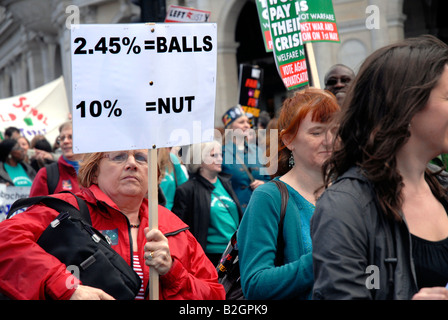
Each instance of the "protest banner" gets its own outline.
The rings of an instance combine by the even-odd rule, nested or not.
[[[277,68],[285,86],[289,90],[295,89],[303,86],[308,85],[308,77],[305,52],[300,34],[300,20],[299,15],[302,10],[300,7],[300,2],[287,2],[275,0],[269,0],[267,3],[269,14],[270,27],[273,44],[273,50],[274,58]]]
[[[303,41],[305,44],[306,51],[311,71],[312,82],[314,86],[320,88],[320,84],[312,42],[340,42],[336,22],[336,20],[333,7],[332,0],[314,0],[312,1],[307,1],[308,10],[304,10],[300,15],[301,36]]]
[[[269,14],[267,4],[267,0],[255,0],[256,3],[260,25],[262,32],[264,42],[265,46],[266,52],[272,52],[273,48],[272,39],[270,31],[269,20]]]
[[[58,128],[63,123],[69,119],[68,116],[70,111],[64,83],[63,76],[31,91],[15,96],[0,100],[0,130],[2,135],[7,127],[13,126],[18,128],[23,136],[30,140],[37,134],[43,134],[52,145],[59,134]]]
[[[327,41],[332,42],[340,42],[333,6],[331,0],[314,0],[312,1],[307,1],[308,10],[305,12],[301,12],[300,17],[300,21],[302,38],[304,43],[311,42],[323,42]]]
[[[11,206],[16,200],[28,197],[30,192],[31,187],[24,187],[8,186],[5,184],[0,184],[0,222],[5,220]],[[25,211],[25,208],[17,211],[14,215],[19,213]]]
[[[238,98],[239,103],[242,107],[245,112],[252,115],[255,121],[255,126],[259,116],[260,110],[258,104],[263,82],[263,70],[259,67],[254,65],[244,64],[240,64],[239,71],[239,100]]]
[[[166,14],[165,22],[169,23],[174,22],[184,22],[191,23],[208,22],[211,14],[211,12],[197,9],[179,6],[174,5],[170,5],[167,11],[167,16]]]
[[[281,77],[287,89],[291,90],[308,84],[308,76],[305,56],[307,57],[311,73],[312,85],[320,89],[320,85],[312,42],[319,42],[324,41],[339,42],[339,38],[333,6],[331,0],[315,0],[311,1],[303,0],[290,1],[274,0],[257,0],[261,3],[266,4],[269,13],[270,31],[274,46],[274,57]]]
[[[213,23],[152,24],[72,25],[71,31],[73,134],[73,151],[77,153],[144,149],[148,149],[148,159],[149,227],[158,228],[157,189],[157,148],[177,146],[212,141],[214,137],[214,115],[216,84],[217,46],[217,26]],[[157,300],[159,295],[158,276],[154,268],[150,268],[150,299]]]

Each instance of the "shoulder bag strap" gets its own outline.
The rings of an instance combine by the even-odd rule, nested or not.
[[[59,170],[58,163],[57,161],[45,166],[45,167],[47,171],[47,185],[49,193],[50,194],[54,194],[54,192],[58,184],[59,180]]]
[[[73,193],[69,191],[62,191],[59,193],[70,193],[76,199],[78,204],[79,210],[75,208],[77,212],[75,213],[79,216],[80,216],[83,221],[87,223],[88,223],[91,227],[92,223],[89,210],[87,205],[85,201],[77,196]],[[71,204],[66,203],[69,205]]]
[[[24,198],[16,200],[12,205],[7,215],[7,219],[11,217],[17,210],[29,207],[36,204],[41,203],[59,212],[68,212],[71,216],[78,217],[90,225],[92,224],[90,215],[89,210],[84,200],[81,199],[73,194],[72,194],[76,199],[78,203],[79,210],[75,207],[69,203],[61,199],[49,196],[40,196],[28,198]]]
[[[271,180],[277,186],[280,191],[281,195],[281,206],[280,217],[277,241],[277,246],[276,265],[282,265],[284,261],[284,246],[283,231],[284,219],[286,212],[287,205],[289,198],[289,193],[285,184],[279,180]]]
[[[236,160],[242,165],[244,170],[248,176],[252,184],[255,180],[252,174],[248,168],[245,164],[243,160],[241,159],[237,153],[235,153]]]

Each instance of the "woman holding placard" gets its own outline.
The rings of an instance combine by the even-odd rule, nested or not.
[[[112,248],[120,254],[128,264],[135,269],[142,279],[142,287],[136,299],[148,298],[145,294],[149,279],[149,268],[154,268],[160,276],[160,299],[222,299],[226,296],[223,287],[218,283],[216,270],[207,258],[198,242],[188,230],[188,226],[164,207],[158,206],[159,229],[148,230],[148,201],[146,197],[148,190],[148,163],[147,150],[128,151],[91,153],[85,156],[79,170],[78,176],[82,189],[77,195],[85,201],[89,209],[93,227],[107,234],[112,241]],[[43,205],[38,204],[0,224],[0,291],[13,299],[43,299],[47,297],[54,299],[113,299],[110,295],[99,289],[81,285],[74,287],[67,286],[72,275],[66,272],[66,266],[38,246],[36,242],[42,232],[59,213]],[[54,196],[68,202],[77,207],[77,201],[71,194],[63,193]]]

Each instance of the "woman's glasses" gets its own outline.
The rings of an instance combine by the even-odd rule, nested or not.
[[[109,159],[111,161],[118,164],[124,164],[128,159],[130,154],[127,152],[111,152],[113,153],[106,154],[104,157]],[[133,154],[133,156],[136,162],[140,164],[148,164],[148,158],[146,153],[137,152]]]
[[[61,135],[63,136],[59,136],[57,139],[57,143],[60,143],[64,141],[65,139],[72,140],[72,135]]]

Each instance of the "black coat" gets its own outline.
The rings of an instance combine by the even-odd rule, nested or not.
[[[313,291],[313,299],[373,299],[377,300],[392,299],[405,300],[410,299],[418,290],[415,268],[412,257],[411,236],[404,217],[402,222],[391,221],[380,211],[374,191],[373,186],[367,178],[363,176],[358,168],[354,167],[345,173],[330,187],[326,190],[318,201],[311,222],[311,233],[313,248],[313,261],[315,281]],[[441,184],[446,186],[446,181],[440,179]]]
[[[211,183],[199,174],[192,174],[187,182],[184,183],[177,187],[174,199],[174,203],[171,211],[181,218],[190,227],[190,231],[201,245],[204,251],[207,243],[208,228],[210,221],[210,216],[211,194],[214,188],[213,184]],[[218,176],[223,186],[237,205],[239,218],[241,220],[243,213],[236,195],[232,188],[230,180],[230,175],[221,172]]]

